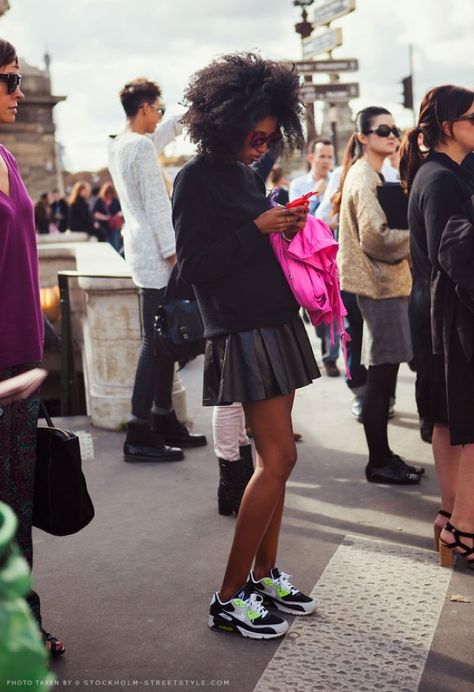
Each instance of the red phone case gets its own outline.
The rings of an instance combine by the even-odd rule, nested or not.
[[[286,208],[293,208],[302,205],[308,204],[309,202],[309,198],[317,194],[318,193],[314,191],[306,194],[286,204]]]

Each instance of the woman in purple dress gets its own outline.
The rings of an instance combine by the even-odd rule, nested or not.
[[[42,358],[43,336],[43,319],[40,306],[34,212],[33,204],[25,188],[15,159],[5,147],[0,144],[0,296],[0,382],[37,367]],[[23,399],[0,405],[0,500],[8,504],[16,512],[19,523],[17,541],[26,559],[32,566],[32,524],[36,434],[39,400],[39,394],[37,389]],[[25,97],[19,88],[21,79],[16,51],[10,43],[0,38],[0,123],[6,125],[15,123],[19,103]],[[65,652],[62,642],[45,631],[41,624],[40,601],[37,594],[31,590],[27,600],[42,631],[45,644],[53,657]]]

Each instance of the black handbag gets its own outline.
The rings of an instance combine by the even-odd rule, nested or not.
[[[41,407],[48,426],[37,426],[35,484],[33,518],[33,525],[53,535],[59,536],[75,534],[89,524],[95,514],[93,505],[82,470],[81,454],[79,439],[75,433],[55,427],[42,401]]]
[[[172,353],[176,361],[189,360],[203,353],[205,349],[204,329],[199,309],[192,286],[183,281],[179,274],[177,265],[175,265],[168,281],[163,304],[158,307],[155,319],[155,337],[164,341],[170,353]]]
[[[190,359],[205,352],[205,341],[203,335],[203,326],[196,300],[173,299],[165,304],[158,307],[155,319],[155,327],[156,337],[162,339],[176,360]]]

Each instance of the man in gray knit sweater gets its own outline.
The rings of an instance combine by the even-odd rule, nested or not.
[[[137,79],[125,84],[119,95],[127,118],[125,130],[118,136],[111,138],[109,146],[109,169],[120,200],[125,223],[123,231],[125,258],[130,268],[133,280],[139,290],[143,341],[137,368],[132,399],[132,411],[128,422],[124,453],[125,461],[172,461],[183,459],[182,447],[206,445],[206,436],[192,434],[177,419],[172,406],[171,390],[173,381],[174,361],[171,355],[163,354],[161,361],[157,363],[154,353],[154,319],[157,308],[163,301],[166,286],[176,260],[174,232],[171,219],[171,205],[158,158],[165,146],[181,133],[182,127],[176,115],[159,125],[165,110],[161,103],[161,89],[156,83],[143,79]],[[153,432],[150,426],[150,417],[153,404]]]

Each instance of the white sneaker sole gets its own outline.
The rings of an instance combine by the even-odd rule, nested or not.
[[[280,631],[270,634],[257,631],[252,632],[242,627],[240,627],[236,624],[234,625],[238,632],[222,629],[215,625],[214,618],[213,616],[209,616],[208,625],[212,630],[232,634],[240,634],[243,638],[260,639],[273,639],[281,637],[285,635],[289,628],[289,626],[287,622],[282,623],[278,628]],[[276,626],[273,626],[276,630]]]

